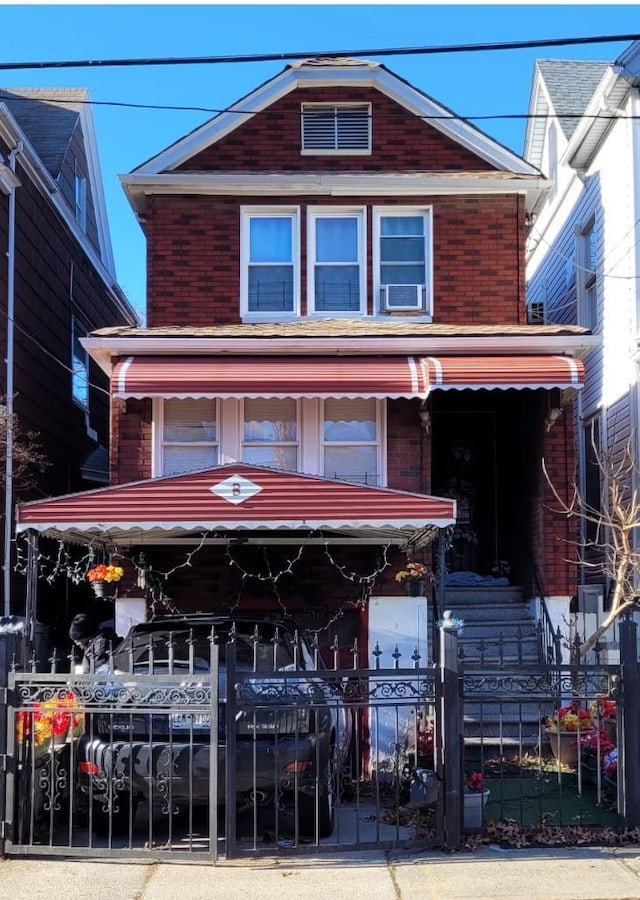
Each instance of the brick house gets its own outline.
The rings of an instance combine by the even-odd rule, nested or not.
[[[539,170],[376,62],[315,59],[294,64],[121,180],[146,236],[148,251],[148,325],[97,329],[82,343],[111,381],[111,488],[21,506],[18,526],[36,546],[38,533],[82,543],[125,564],[119,599],[141,598],[148,609],[208,610],[285,609],[323,635],[336,627],[347,641],[358,636],[365,653],[373,610],[396,603],[401,590],[393,577],[409,556],[435,566],[438,545],[449,572],[489,588],[498,568],[529,599],[541,595],[571,597],[576,575],[564,560],[568,525],[551,514],[540,461],[543,456],[556,485],[567,489],[575,455],[573,417],[566,414],[584,381],[582,358],[594,344],[587,330],[575,325],[532,326],[526,322],[524,253],[528,212],[548,186]]]
[[[109,420],[108,379],[88,355],[80,340],[99,326],[134,325],[139,320],[116,280],[92,116],[86,89],[12,89],[0,90],[0,340],[5,363],[0,387],[9,412],[14,411],[22,433],[34,432],[40,449],[48,463],[43,472],[34,472],[30,484],[14,479],[16,468],[5,461],[13,454],[3,452],[4,511],[11,521],[14,500],[64,494],[107,483]],[[24,583],[11,577],[15,561],[11,530],[5,532],[3,514],[3,613],[23,613]],[[51,610],[49,585],[43,582],[41,615],[45,618]],[[55,601],[65,615],[66,585],[56,586]]]

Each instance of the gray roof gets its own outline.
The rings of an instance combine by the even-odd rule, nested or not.
[[[610,63],[589,61],[546,59],[540,59],[535,62],[549,94],[551,103],[567,140],[572,136],[596,89]]]
[[[78,122],[83,100],[88,99],[88,90],[83,88],[0,88],[0,103],[5,103],[47,169],[54,179],[58,178],[68,146]]]

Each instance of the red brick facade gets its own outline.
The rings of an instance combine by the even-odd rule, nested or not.
[[[478,324],[511,325],[524,323],[524,266],[523,262],[524,200],[515,196],[432,197],[422,196],[395,198],[367,197],[296,197],[281,198],[282,205],[300,206],[302,310],[306,312],[306,210],[308,206],[365,206],[368,214],[367,259],[372,259],[371,207],[404,205],[433,206],[433,270],[434,322],[452,324]],[[247,197],[155,196],[149,199],[147,214],[148,292],[148,325],[155,328],[178,323],[195,327],[240,322],[240,206],[278,205],[278,199]],[[372,265],[367,266],[369,309],[372,313]]]

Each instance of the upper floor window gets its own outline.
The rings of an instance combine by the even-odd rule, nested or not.
[[[275,207],[266,207],[258,209],[242,208],[241,260],[241,293],[243,310],[251,314],[296,314],[299,309],[299,284],[298,209]]]
[[[577,234],[577,288],[579,323],[587,328],[594,329],[598,324],[597,285],[597,239],[595,218],[591,218],[587,224]]]
[[[385,312],[405,310],[429,311],[430,253],[430,211],[425,209],[405,208],[392,210],[379,208],[374,210],[374,283],[379,301],[379,310]]]
[[[218,464],[218,437],[216,401],[211,399],[167,399],[162,406],[162,421],[158,424],[161,436],[160,447],[161,460],[160,471],[163,476],[204,469]]]
[[[379,420],[379,406],[375,399],[329,399],[324,401],[323,433],[324,475],[330,478],[373,485],[378,485],[380,478],[380,459],[379,454],[381,426]]]
[[[243,441],[242,458],[247,463],[292,471],[298,471],[298,416],[296,400],[292,398],[274,399],[244,399],[243,432]]]
[[[338,208],[324,209],[309,209],[307,266],[308,270],[307,293],[309,312],[326,313],[360,314],[366,312],[366,293],[364,248],[365,244],[364,209],[349,210]]]
[[[87,218],[87,183],[86,178],[75,172],[74,181],[75,213],[75,217],[82,230],[86,230]]]
[[[354,155],[371,154],[371,105],[367,103],[341,104],[311,103],[303,103],[301,108],[302,154],[332,154]]]
[[[86,331],[75,317],[71,319],[71,344],[72,398],[85,409],[89,409],[89,360],[87,352],[80,342],[80,339],[86,336]]]

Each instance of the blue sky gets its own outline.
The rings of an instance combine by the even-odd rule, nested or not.
[[[0,5],[1,31],[11,39],[2,43],[2,62],[128,58],[191,57],[233,54],[288,53],[498,42],[640,33],[638,5],[451,5],[306,4],[284,5]],[[533,62],[538,57],[613,60],[628,44],[612,42],[600,45],[424,56],[392,56],[379,58],[390,69],[462,116],[527,113]],[[221,108],[230,104],[282,70],[286,62],[267,62],[163,67],[44,70],[35,68],[0,72],[0,86],[62,86],[89,87],[93,101]],[[118,278],[134,307],[143,312],[145,304],[145,240],[120,186],[118,175],[129,171],[211,117],[207,113],[175,110],[142,110],[97,105],[94,114]],[[524,121],[495,120],[476,124],[519,154],[523,147]]]

